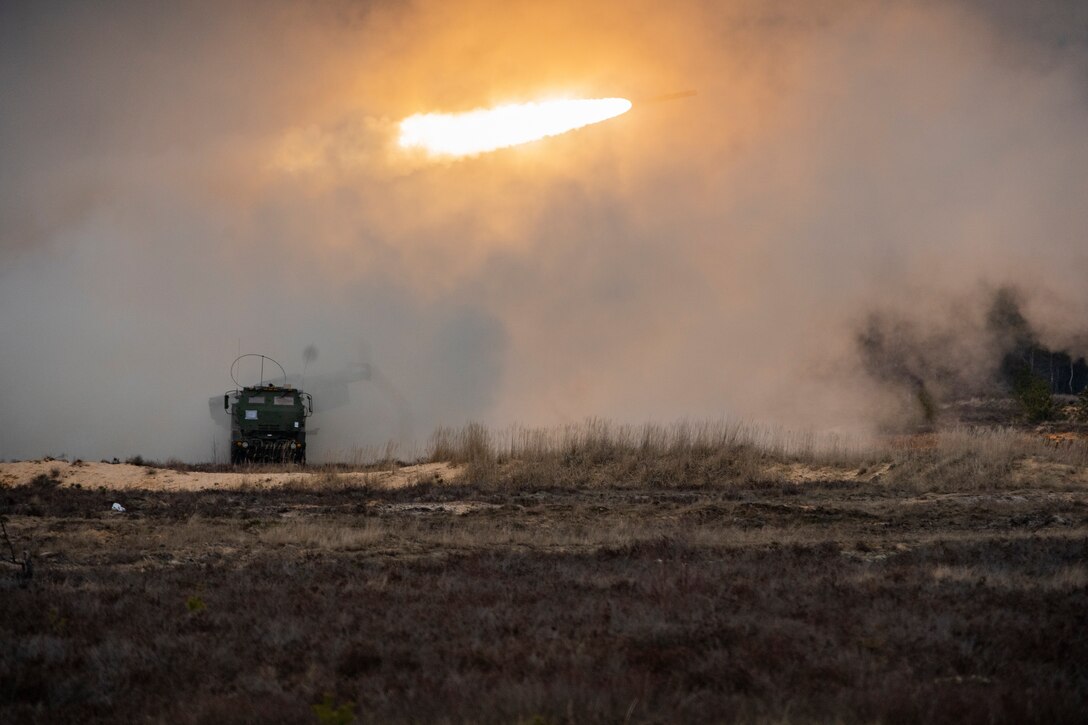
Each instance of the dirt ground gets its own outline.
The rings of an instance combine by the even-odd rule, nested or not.
[[[34,552],[34,579],[19,581],[14,565],[0,579],[0,720],[7,722],[692,722],[1078,722],[1088,699],[1088,493],[1078,471],[1031,486],[1010,477],[999,485],[956,491],[876,476],[793,476],[716,484],[594,486],[474,482],[473,470],[433,464],[394,476],[331,474],[188,474],[111,464],[70,465],[51,462],[2,469],[4,510],[12,545]],[[110,511],[117,499],[128,511]]]

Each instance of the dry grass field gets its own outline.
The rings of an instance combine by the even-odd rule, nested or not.
[[[62,470],[5,482],[0,492],[11,542],[34,555],[33,579],[0,578],[0,720],[7,722],[500,722],[504,723],[687,722],[1079,722],[1088,706],[1088,444],[1075,436],[1055,440],[1016,430],[956,431],[906,439],[855,441],[779,434],[729,425],[624,428],[594,422],[563,430],[490,432],[477,426],[435,434],[431,456],[457,475],[421,474],[404,483],[330,470],[266,484],[257,472],[239,486],[156,488],[152,472],[146,486],[77,485]]]

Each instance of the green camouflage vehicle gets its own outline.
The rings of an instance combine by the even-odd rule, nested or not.
[[[235,392],[232,401],[230,392],[224,396],[224,407],[231,412],[231,462],[235,464],[249,461],[306,463],[306,419],[312,411],[312,400],[309,395],[289,386],[264,385],[244,388]]]
[[[247,462],[291,462],[304,464],[306,460],[306,420],[313,412],[312,396],[286,383],[279,385],[265,384],[263,380],[259,385],[242,387],[223,395],[223,406],[230,414],[230,459],[232,464]]]

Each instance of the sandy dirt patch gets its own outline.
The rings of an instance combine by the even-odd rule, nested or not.
[[[424,482],[446,483],[456,481],[461,473],[461,469],[446,463],[430,463],[401,467],[392,470],[360,472],[331,472],[323,470],[301,470],[277,472],[193,472],[136,465],[83,462],[70,463],[62,460],[32,460],[0,464],[0,486],[24,486],[40,475],[55,477],[65,487],[118,490],[145,489],[169,491],[186,491],[212,489],[271,488],[294,482],[321,484],[336,482],[347,484],[367,484],[384,488],[397,488]]]

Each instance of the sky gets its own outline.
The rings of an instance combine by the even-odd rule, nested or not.
[[[227,433],[209,415],[208,398],[231,388],[230,364],[240,352],[264,353],[301,374],[307,345],[319,351],[306,373],[332,373],[363,360],[379,374],[352,387],[348,404],[316,408],[311,459],[342,460],[396,439],[408,450],[438,427],[466,424],[554,426],[596,417],[631,423],[730,418],[796,428],[866,431],[903,414],[903,395],[864,375],[857,337],[874,314],[935,332],[956,364],[990,375],[995,364],[981,328],[993,290],[1013,285],[1043,343],[1084,355],[1088,297],[1088,11],[1083,3],[990,1],[648,2],[319,1],[269,2],[8,2],[0,9],[0,375],[9,384],[1,402],[0,458],[54,455],[204,460],[223,455]],[[535,143],[464,158],[432,158],[397,147],[397,123],[415,113],[463,111],[554,96],[629,98],[633,109],[618,118]],[[696,95],[662,103],[651,99],[689,89]]]

